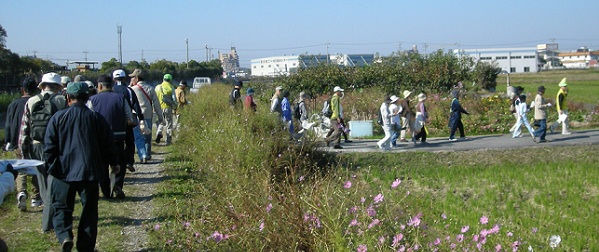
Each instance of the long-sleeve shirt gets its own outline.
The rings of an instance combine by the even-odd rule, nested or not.
[[[392,116],[391,119],[391,124],[401,125],[401,120],[399,112],[398,114],[399,108],[399,107],[397,104],[393,103],[394,104],[390,104],[389,107],[390,112],[393,114],[397,113],[397,114]]]
[[[299,102],[300,115],[300,121],[303,121],[308,120],[308,114],[306,106],[304,101],[303,100]]]
[[[332,114],[330,118],[332,120],[337,120],[335,119],[341,118],[340,99],[340,98],[336,93],[332,96],[331,101],[331,108]]]
[[[563,90],[562,91],[561,87],[557,94],[556,99],[556,108],[558,112],[562,111],[563,110],[568,110],[566,99],[567,95],[567,92]]]
[[[537,94],[534,101],[535,107],[534,105],[535,111],[534,118],[535,120],[539,120],[546,119],[546,108],[548,107],[544,99],[541,95],[542,94]]]
[[[382,117],[383,123],[383,125],[390,125],[391,123],[391,117],[393,116],[391,112],[390,111],[389,106],[387,103],[383,102],[380,107],[380,112]]]
[[[97,112],[103,116],[109,124],[114,136],[114,141],[118,141],[121,142],[125,140],[127,122],[130,121],[131,115],[130,109],[127,102],[122,94],[116,93],[111,90],[103,91],[98,94],[91,97],[91,109]]]
[[[153,119],[153,113],[157,113],[158,121],[163,121],[163,112],[161,108],[160,103],[153,87],[143,81],[139,81],[136,85],[132,86],[131,88],[137,95],[142,114],[143,114],[145,119]]]
[[[164,81],[162,83],[156,86],[155,91],[156,93],[162,109],[171,108],[175,109],[176,105],[176,101],[175,103],[176,98],[174,95],[174,89],[170,82]]]
[[[67,182],[84,181],[99,181],[105,178],[108,164],[116,164],[116,158],[118,154],[114,145],[112,132],[107,122],[100,114],[89,109],[83,104],[75,103],[68,108],[57,112],[51,119],[46,130],[45,139],[44,158],[48,165],[48,173],[56,178]]]
[[[138,98],[136,94],[131,88],[124,85],[120,82],[114,85],[113,90],[114,92],[122,94],[128,102],[129,106],[137,117],[138,121],[144,120],[144,116],[141,110],[139,103]]]
[[[281,107],[283,114],[283,119],[286,121],[291,121],[292,119],[292,113],[290,104],[287,98],[288,97],[284,97],[281,102]]]
[[[19,140],[19,135],[21,123],[25,108],[25,105],[30,97],[28,96],[24,96],[19,98],[12,101],[9,105],[7,109],[5,123],[5,143],[7,144],[8,150],[12,150],[17,148]]]

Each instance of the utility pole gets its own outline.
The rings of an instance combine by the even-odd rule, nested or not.
[[[330,43],[326,43],[326,56],[327,64],[331,63],[329,61],[329,47]]]
[[[122,43],[121,39],[122,31],[122,27],[121,25],[117,25],[118,43],[118,55],[119,61],[122,67],[123,64],[122,55]]]
[[[207,44],[205,44],[205,48],[206,58],[206,62],[208,62],[209,55],[208,48]]]
[[[187,64],[186,66],[188,70],[189,68],[189,52],[188,39],[185,40],[186,46],[186,60]]]
[[[88,61],[88,56],[87,58],[88,51],[83,51],[84,55],[85,55],[84,58],[85,61]]]
[[[142,48],[141,53],[141,60],[142,62],[145,61],[144,56],[144,51]]]

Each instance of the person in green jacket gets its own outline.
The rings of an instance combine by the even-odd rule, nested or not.
[[[551,133],[554,133],[554,130],[558,127],[561,122],[562,126],[562,135],[569,135],[572,133],[568,129],[568,124],[569,120],[568,115],[567,99],[568,90],[566,80],[564,77],[561,82],[558,84],[560,88],[557,94],[556,99],[556,107],[558,114],[558,120],[551,125],[550,128]]]
[[[163,136],[163,131],[166,131],[166,145],[170,144],[172,140],[173,116],[173,110],[177,108],[176,99],[174,95],[175,91],[172,84],[172,74],[165,74],[163,77],[163,82],[155,87],[155,91],[159,101],[164,117],[163,124],[158,125],[156,138],[155,142],[159,144]]]
[[[325,139],[327,145],[329,147],[331,142],[337,143],[332,147],[335,149],[342,149],[338,141],[341,134],[340,123],[341,123],[340,108],[340,98],[344,90],[338,86],[334,87],[334,94],[331,99],[331,106],[332,114],[330,118],[330,126],[334,133]]]

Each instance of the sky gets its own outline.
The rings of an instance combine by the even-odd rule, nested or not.
[[[232,47],[236,47],[242,67],[249,67],[251,59],[286,55],[317,54],[377,54],[384,56],[416,46],[421,53],[429,53],[436,50],[488,48],[534,47],[538,44],[558,43],[560,51],[571,51],[583,46],[599,50],[599,29],[596,12],[599,7],[598,0],[541,1],[533,0],[418,0],[372,0],[368,1],[340,0],[308,0],[296,1],[274,0],[196,0],[94,1],[0,0],[0,24],[7,32],[7,48],[22,56],[29,55],[51,60],[62,65],[67,61],[85,60],[103,62],[118,57],[118,41],[117,26],[122,26],[121,43],[124,63],[145,59],[149,63],[162,59],[184,63],[189,52],[189,59],[201,62],[209,58],[218,59],[218,52],[228,53]]]

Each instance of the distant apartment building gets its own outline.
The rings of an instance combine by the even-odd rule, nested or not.
[[[599,57],[599,51],[591,51],[587,48],[584,47],[579,49],[575,52],[569,52],[559,53],[557,57],[558,57],[562,64],[565,68],[574,69],[578,69],[595,67],[599,67],[598,63]]]
[[[453,50],[453,53],[457,55],[466,55],[482,62],[497,63],[497,66],[501,68],[501,70],[510,73],[514,73],[539,72],[539,58],[537,48],[533,47],[526,47],[524,48],[500,48],[478,49],[459,49]]]
[[[221,61],[221,65],[223,69],[223,78],[228,78],[226,77],[234,76],[238,72],[240,67],[239,62],[239,58],[236,49],[236,47],[231,47],[230,53],[226,54],[221,54],[219,51],[219,60]]]
[[[374,54],[341,54],[339,55],[321,55],[277,56],[264,58],[254,59],[251,60],[251,76],[267,76],[271,77],[282,76],[287,76],[298,71],[299,68],[305,68],[319,65],[320,64],[333,64],[351,67],[369,65],[374,61]]]

